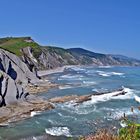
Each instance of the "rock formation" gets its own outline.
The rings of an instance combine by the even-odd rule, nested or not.
[[[0,49],[0,107],[3,106],[7,106],[5,105],[16,103],[17,101],[22,99],[26,97],[27,91],[25,91],[25,85],[26,87],[28,83],[32,83],[33,84],[37,82],[38,80],[38,79],[35,74],[31,72],[25,63],[21,61],[21,59],[15,55],[9,52],[2,49]]]

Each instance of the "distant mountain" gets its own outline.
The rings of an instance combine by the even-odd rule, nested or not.
[[[112,57],[118,61],[122,64],[125,63],[126,65],[135,66],[139,66],[140,60],[138,60],[134,58],[129,57],[121,55],[111,55],[111,57]]]
[[[112,57],[121,59],[128,60],[128,59],[131,60],[136,60],[137,62],[137,59],[135,58],[130,57],[122,55],[116,55],[110,54]],[[139,59],[138,61],[140,61]]]
[[[98,66],[107,65],[114,65],[121,66],[119,65],[126,66],[140,66],[140,61],[138,60],[123,56],[119,55],[112,55],[97,53],[80,48],[74,48],[66,49],[57,47],[49,46],[41,46],[37,43],[30,37],[9,37],[5,38],[1,38],[0,41],[0,48],[1,48],[10,52],[11,52],[19,57],[28,67],[32,72],[36,72],[36,70],[52,69],[58,67],[60,67],[66,65],[94,65]]]
[[[92,64],[99,65],[118,65],[133,66],[140,66],[140,60],[139,60],[132,58],[127,57],[122,55],[112,55],[97,53],[90,51],[80,48],[72,48],[67,50],[69,51],[69,52],[76,57],[77,57],[78,60],[78,57],[80,62],[81,58],[84,58],[90,60],[87,62],[91,62]]]

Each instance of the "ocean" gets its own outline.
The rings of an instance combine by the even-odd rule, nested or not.
[[[135,121],[140,123],[140,112],[137,107],[140,106],[140,104],[138,100],[140,96],[140,67],[126,67],[104,66],[99,67],[87,66],[72,66],[74,67],[67,68],[64,72],[52,74],[47,77],[50,81],[59,85],[59,88],[54,89],[50,89],[47,93],[42,93],[38,95],[44,98],[49,99],[55,97],[69,95],[85,95],[92,94],[100,92],[104,92],[111,91],[106,95],[96,97],[92,96],[91,100],[80,104],[76,106],[72,101],[67,103],[55,104],[56,109],[42,112],[32,112],[31,118],[15,123],[10,124],[9,126],[1,127],[0,130],[0,139],[4,140],[30,139],[34,140],[44,138],[52,140],[67,139],[66,137],[78,137],[82,135],[85,135],[96,132],[99,129],[109,128],[117,132],[118,128],[120,128],[122,124],[121,119],[124,114],[129,118]],[[111,96],[112,91],[120,89],[120,88],[124,88],[127,94],[114,97]],[[135,111],[131,112],[131,107],[133,107]]]

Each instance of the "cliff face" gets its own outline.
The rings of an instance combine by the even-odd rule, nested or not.
[[[25,92],[25,87],[30,83],[34,84],[39,82],[39,78],[37,74],[37,70],[41,70],[52,69],[58,67],[60,67],[66,65],[115,65],[136,66],[140,66],[140,61],[135,59],[129,58],[124,56],[108,55],[104,54],[96,53],[86,50],[79,48],[65,49],[56,47],[52,47],[48,46],[44,47],[40,46],[29,37],[13,38],[9,37],[11,38],[4,38],[0,39],[0,94],[0,107],[9,104],[15,103],[19,101],[24,100],[28,94],[26,90]]]
[[[109,55],[104,54],[96,53],[79,48],[67,49],[52,47],[40,47],[41,51],[40,55],[37,57],[34,56],[32,52],[33,52],[33,49],[31,47],[27,47],[22,50],[24,53],[24,55],[22,57],[22,61],[24,61],[27,65],[30,70],[35,73],[37,69],[38,70],[42,70],[51,69],[59,67],[66,65],[91,65],[102,66],[106,65],[123,66],[140,66],[140,61],[135,59],[131,59],[127,57],[125,57],[125,59],[119,56]]]
[[[69,52],[76,57],[77,57],[77,59],[81,62],[79,63],[86,64],[93,64],[98,66],[99,64],[99,66],[102,65],[109,65],[124,66],[140,66],[140,60],[138,60],[127,57],[119,55],[110,55],[106,54],[96,53],[80,48],[71,48],[73,49],[68,49]]]
[[[44,69],[50,69],[63,66],[66,65],[75,65],[79,64],[79,60],[78,62],[75,57],[69,52],[66,50],[62,48],[50,47],[42,47],[41,50],[42,50],[42,54],[40,55],[39,60],[38,60],[42,67],[43,65]]]
[[[10,76],[11,78],[17,82],[24,84],[27,84],[28,82],[32,82],[32,83],[36,81],[37,79],[35,75],[33,75],[35,74],[31,72],[27,66],[20,58],[13,54],[9,52],[2,49],[0,49],[0,70],[4,72]]]
[[[22,100],[29,94],[24,90],[26,85],[29,83],[35,83],[39,80],[38,79],[35,74],[31,72],[27,66],[20,58],[13,54],[9,52],[2,49],[0,49],[0,107],[9,104],[15,103],[19,101],[20,100]]]
[[[131,59],[127,57],[121,56],[110,55],[97,53],[93,52],[80,48],[62,49],[64,48],[53,47],[49,46],[43,47],[38,44],[29,37],[22,37],[20,38],[6,38],[0,39],[0,47],[13,53],[17,56],[24,62],[31,72],[33,72],[37,77],[36,72],[37,70],[41,70],[52,69],[58,67],[60,67],[66,65],[100,65],[114,65],[133,66],[140,66],[140,61],[135,59]]]

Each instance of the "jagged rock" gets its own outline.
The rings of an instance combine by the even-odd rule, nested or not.
[[[38,67],[38,63],[37,59],[33,56],[32,52],[32,48],[30,47],[26,47],[22,49],[21,50],[23,54],[22,58],[23,62],[25,62],[29,69],[33,72],[33,68],[36,67]]]
[[[10,104],[14,104],[20,102],[18,101],[24,100],[27,96],[28,95],[27,91],[23,90],[25,89],[25,86],[27,86],[29,82],[33,84],[37,83],[39,80],[34,73],[31,72],[27,66],[20,58],[13,54],[9,52],[2,49],[0,49],[0,107],[5,106]]]
[[[32,101],[30,102],[21,102],[17,105],[18,104],[13,104],[9,106],[8,105],[5,107],[0,108],[0,125],[1,123],[4,127],[4,124],[7,124],[11,122],[15,122],[31,117],[32,110],[33,112],[40,111],[41,111],[53,109],[55,108],[53,104],[50,103],[45,100],[43,100],[38,98],[37,97],[35,101],[34,98],[32,103]]]
[[[42,52],[38,59],[39,65],[40,63],[39,67],[40,71],[42,69],[51,69],[59,67],[66,65],[78,65],[78,63],[77,59],[73,56],[66,50],[61,48],[47,47],[42,47],[41,50]]]
[[[0,79],[0,96],[1,94],[0,99],[0,106],[4,106],[10,104],[14,104],[18,102],[18,99],[23,99],[24,97],[25,92],[22,87],[22,85],[17,84],[10,76],[2,71],[0,71],[1,76],[2,75]]]
[[[17,82],[21,82],[21,83],[26,85],[28,82],[35,83],[37,80],[38,82],[38,79],[35,74],[31,72],[27,66],[20,58],[13,54],[9,52],[2,49],[0,49],[0,70],[8,74],[11,78]]]
[[[3,98],[2,100],[2,95],[0,95],[0,105],[2,104]]]

